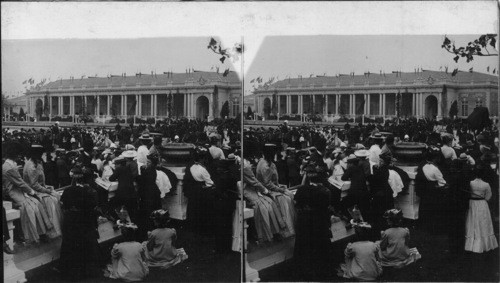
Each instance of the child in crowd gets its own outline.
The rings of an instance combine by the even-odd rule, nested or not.
[[[338,275],[345,278],[350,278],[363,281],[368,281],[375,280],[382,275],[382,267],[379,261],[378,254],[379,256],[379,246],[375,243],[368,240],[372,227],[365,223],[359,223],[354,226],[356,235],[358,241],[348,244],[345,250],[345,264],[341,264]]]
[[[401,268],[414,262],[421,258],[421,256],[416,248],[409,249],[408,245],[410,238],[409,229],[400,227],[400,224],[402,220],[402,211],[397,209],[390,209],[385,212],[383,217],[387,220],[388,225],[390,228],[381,232],[381,241],[379,242],[380,248],[379,255],[380,261],[382,266],[388,266],[397,268]]]
[[[155,211],[151,214],[151,218],[153,219],[156,229],[151,232],[148,232],[148,241],[144,242],[147,265],[150,267],[158,267],[162,269],[167,269],[185,260],[189,257],[182,248],[176,249],[174,245],[177,237],[175,229],[166,227],[170,220],[170,219],[168,210],[159,209]]]
[[[119,244],[115,244],[111,252],[112,264],[107,266],[109,273],[104,276],[114,279],[120,279],[126,282],[141,281],[150,273],[146,263],[145,250],[141,243],[134,241],[137,226],[131,223],[123,224],[118,219],[121,231],[125,241]]]

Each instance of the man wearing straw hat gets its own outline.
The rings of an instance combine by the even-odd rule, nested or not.
[[[139,139],[142,144],[137,150],[137,161],[142,164],[146,164],[147,162],[147,157],[149,153],[149,148],[152,141],[152,138],[147,130],[139,137]]]

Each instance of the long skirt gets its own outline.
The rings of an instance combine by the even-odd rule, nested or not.
[[[59,197],[50,194],[44,193],[37,193],[40,200],[43,205],[51,224],[53,225],[53,229],[48,231],[48,236],[51,238],[55,238],[61,236],[62,232],[62,220],[63,216],[62,211],[60,206]]]
[[[271,192],[271,196],[275,199],[275,202],[281,213],[282,218],[285,224],[285,228],[281,230],[280,234],[283,238],[287,238],[295,235],[295,230],[296,214],[294,201],[292,196],[277,192]]]
[[[466,233],[465,250],[477,253],[483,253],[498,247],[498,243],[495,236],[488,204],[485,200],[470,200],[466,223]]]
[[[166,259],[162,260],[157,260],[146,247],[147,243],[147,241],[143,243],[145,251],[146,263],[148,267],[150,267],[162,269],[167,269],[180,263],[188,259],[188,256],[183,248],[175,249],[177,250],[177,254],[173,259],[169,260]]]
[[[279,209],[274,201],[270,197],[262,195],[258,195],[255,191],[249,190],[245,190],[245,196],[254,210],[254,220],[255,228],[257,235],[259,241],[271,241],[274,234],[278,234],[281,230],[286,228],[286,225]]]
[[[80,279],[95,276],[100,273],[100,269],[102,266],[102,261],[103,257],[100,251],[98,241],[98,233],[96,229],[90,225],[89,221],[85,221],[85,216],[80,212],[75,212],[69,211],[65,213],[62,240],[60,254],[60,269],[65,279]]]
[[[41,202],[37,199],[31,196],[25,196],[21,203],[16,201],[16,205],[20,205],[20,216],[21,226],[24,236],[25,240],[29,243],[34,242],[38,242],[41,234],[42,235],[46,234],[53,226]]]

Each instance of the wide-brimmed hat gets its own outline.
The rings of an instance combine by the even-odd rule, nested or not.
[[[365,149],[360,149],[362,150],[356,150],[354,153],[355,156],[359,158],[365,158],[369,156],[370,154],[370,152],[369,151]]]
[[[358,160],[358,159],[354,154],[350,154],[347,159],[347,162],[354,162]]]
[[[116,149],[117,147],[118,146],[114,143],[113,142],[110,146],[110,149]]]
[[[123,152],[122,155],[125,158],[133,158],[137,157],[137,152],[133,150],[127,150]]]
[[[341,149],[342,147],[346,148],[347,147],[345,143],[343,142],[341,142],[340,145]]]
[[[386,161],[384,162],[389,162],[393,161],[393,157],[391,153],[390,152],[386,152],[384,153],[379,155],[379,157],[380,159]]]
[[[117,163],[124,162],[125,160],[123,156],[121,155],[119,156],[115,158],[114,158],[112,162],[116,164]]]
[[[139,138],[141,140],[153,140],[153,138],[154,137],[150,136],[151,135],[147,132],[143,133]]]
[[[45,151],[43,146],[38,144],[32,144],[29,150],[29,154],[32,156],[38,155],[42,155],[44,151]]]
[[[135,146],[131,144],[126,144],[124,150],[127,151],[132,150],[136,150]]]
[[[236,158],[235,154],[232,153],[228,155],[227,159],[230,160],[236,160]]]
[[[363,144],[359,143],[356,144],[354,149],[356,150],[360,150],[365,149],[365,146]]]
[[[156,153],[152,153],[147,155],[147,159],[153,160],[157,160],[159,157],[160,156]]]
[[[461,153],[458,159],[459,160],[463,161],[467,161],[468,159],[468,157],[466,153]]]

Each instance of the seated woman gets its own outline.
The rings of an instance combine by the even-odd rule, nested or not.
[[[379,246],[375,243],[368,240],[369,238],[371,227],[369,226],[357,225],[355,228],[356,236],[358,241],[353,243],[349,243],[345,250],[345,264],[341,264],[338,276],[339,275],[345,278],[350,278],[358,280],[367,281],[375,280],[382,275],[382,267],[378,257],[379,253]]]
[[[107,270],[110,274],[106,273],[105,276],[114,279],[120,279],[126,282],[141,281],[149,274],[149,269],[146,263],[145,249],[141,243],[134,241],[137,228],[133,223],[123,224],[120,223],[121,232],[124,239],[124,242],[114,245],[111,254],[112,264],[108,266]]]
[[[44,237],[48,231],[53,228],[45,209],[38,199],[35,196],[35,191],[21,178],[16,161],[20,152],[21,145],[16,142],[8,142],[2,145],[2,151],[3,155],[6,159],[2,166],[2,186],[7,193],[9,197],[13,202],[14,206],[20,210],[20,220],[24,238],[29,243],[35,243],[39,242],[41,236]]]
[[[263,184],[270,192],[270,194],[275,200],[281,212],[281,214],[286,225],[286,229],[281,233],[284,238],[295,235],[295,224],[296,214],[294,204],[293,195],[285,186],[278,183],[278,175],[276,166],[274,162],[276,145],[272,144],[266,144],[264,147],[264,157],[258,163],[256,170],[256,174],[257,180]]]
[[[41,145],[32,145],[27,161],[24,166],[23,171],[23,179],[29,186],[35,190],[38,197],[43,205],[53,227],[53,229],[49,230],[48,236],[52,238],[59,237],[62,233],[62,212],[59,201],[60,197],[57,192],[56,193],[53,186],[46,186],[44,171],[42,164],[42,155],[44,150]]]
[[[176,230],[172,228],[168,228],[167,226],[170,221],[169,211],[160,209],[155,211],[151,214],[151,218],[154,222],[156,229],[151,232],[148,232],[148,240],[142,244],[146,247],[145,251],[146,263],[148,267],[158,267],[162,269],[167,269],[186,260],[188,256],[182,248],[176,249],[174,244],[177,238]]]
[[[379,254],[381,265],[384,266],[399,268],[406,266],[416,261],[421,258],[421,256],[416,248],[409,248],[408,245],[410,238],[410,234],[408,229],[399,226],[402,219],[402,210],[392,209],[385,212],[384,217],[387,221],[388,225],[390,228],[381,232],[381,241],[379,242],[380,248]]]
[[[260,242],[268,242],[272,240],[274,235],[277,234],[286,227],[280,212],[276,204],[271,197],[269,190],[260,183],[255,176],[252,170],[252,165],[249,161],[253,159],[250,149],[246,148],[243,153],[245,158],[243,160],[244,164],[243,175],[244,185],[244,189],[243,193],[245,198],[248,202],[248,205],[254,209],[254,218],[255,228],[257,235],[257,240]]]

